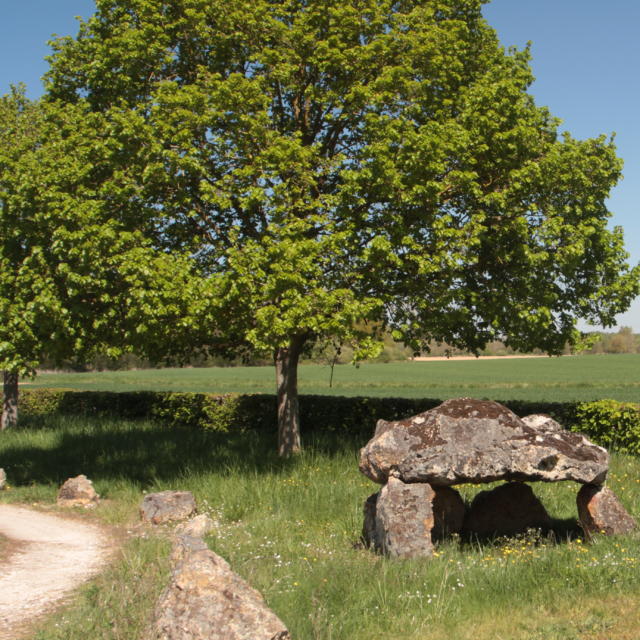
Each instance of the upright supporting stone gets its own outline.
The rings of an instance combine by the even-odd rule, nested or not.
[[[524,532],[530,528],[547,528],[551,526],[551,519],[542,504],[528,485],[518,482],[513,482],[501,485],[492,490],[479,492],[472,502],[465,523],[464,528],[466,532],[480,536],[506,536]]]
[[[410,491],[414,494],[418,494],[420,499],[428,500],[431,495],[431,507],[433,514],[433,525],[431,531],[431,539],[434,543],[462,530],[465,514],[465,505],[460,495],[456,490],[449,487],[431,487],[432,493],[428,490],[429,485],[413,484],[415,485],[404,485],[411,487]],[[364,543],[379,552],[383,551],[383,540],[385,533],[378,525],[377,514],[378,502],[381,492],[377,492],[368,497],[364,505],[364,521],[362,535]],[[387,491],[387,501],[398,495],[404,498],[404,492],[391,491],[391,497]],[[392,511],[387,504],[386,511],[388,515]]]
[[[615,494],[609,488],[590,484],[586,484],[579,490],[577,497],[577,506],[580,525],[584,531],[586,536],[590,537],[598,533],[606,535],[626,534],[638,528],[638,524],[633,517],[629,515]]]
[[[378,535],[376,527],[376,517],[377,503],[380,493],[381,492],[376,492],[368,497],[364,504],[363,513],[364,517],[362,535],[362,539],[366,546],[374,548],[377,551],[381,551],[381,542]]]
[[[432,504],[435,493],[429,484],[406,484],[391,476],[388,482],[381,490],[376,505],[376,534],[382,552],[391,557],[397,558],[430,557],[433,552],[431,533],[434,523]]]
[[[432,532],[432,541],[437,541],[462,531],[465,517],[465,504],[458,491],[450,487],[432,487],[435,495],[432,502],[432,506],[434,515],[434,524]]]

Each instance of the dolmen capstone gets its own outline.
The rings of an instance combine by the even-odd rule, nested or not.
[[[626,524],[615,527],[606,527],[607,516],[598,511],[597,525],[582,521],[582,514],[593,513],[587,506],[592,499],[603,505],[614,504],[608,495],[604,501],[597,489],[603,486],[608,472],[609,456],[605,449],[592,443],[583,435],[566,431],[549,416],[535,415],[522,419],[499,403],[465,398],[451,399],[431,410],[401,421],[379,420],[373,437],[360,453],[360,470],[366,477],[385,486],[366,501],[363,536],[366,543],[382,553],[398,558],[431,556],[433,543],[447,535],[464,531],[472,535],[508,535],[532,528],[547,528],[551,526],[551,518],[526,482],[537,481],[551,482],[572,481],[595,490],[582,492],[579,512],[581,525],[585,531],[629,530],[631,518],[624,512],[630,521],[622,517],[619,502],[615,500],[615,520]],[[479,484],[501,481],[507,482],[490,491],[480,492],[468,509],[453,485],[468,483]]]

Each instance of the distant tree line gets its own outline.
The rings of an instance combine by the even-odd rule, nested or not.
[[[162,366],[186,366],[195,368],[241,366],[268,366],[273,364],[270,359],[238,355],[231,360],[200,349],[184,360],[171,362],[167,361],[162,365],[132,353],[125,354],[117,358],[110,357],[106,354],[97,356],[87,361],[75,361],[69,360],[63,363],[62,369],[77,371],[125,370],[150,368]],[[590,332],[586,334],[582,348],[572,348],[569,344],[565,349],[563,355],[575,353],[586,354],[607,354],[640,353],[640,334],[634,333],[631,327],[622,327],[616,332]],[[428,352],[415,353],[401,343],[394,341],[389,333],[383,337],[383,348],[378,356],[370,361],[375,362],[396,362],[409,360],[416,356],[450,357],[474,355],[470,352],[458,349],[446,343],[432,343]],[[327,343],[309,351],[302,359],[303,363],[323,364],[327,365],[348,364],[354,360],[351,346],[334,343]],[[485,356],[498,356],[517,355],[523,353],[505,345],[502,341],[497,340],[489,343],[478,355]],[[42,355],[42,370],[61,368],[52,358]],[[545,355],[541,350],[533,350],[526,355]]]
[[[591,346],[583,350],[582,353],[595,354],[611,353],[615,354],[628,353],[640,353],[640,334],[634,334],[631,327],[621,327],[616,333],[594,332],[589,335],[594,341]]]

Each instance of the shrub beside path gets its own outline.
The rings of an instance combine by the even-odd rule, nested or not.
[[[81,583],[96,574],[108,560],[112,544],[107,534],[97,526],[76,520],[39,512],[19,506],[0,504],[0,533],[17,544],[17,548],[0,567],[0,640],[16,640],[20,629],[45,612]]]

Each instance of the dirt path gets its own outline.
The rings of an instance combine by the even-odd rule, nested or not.
[[[43,613],[81,583],[99,571],[108,559],[111,546],[109,537],[97,526],[16,506],[0,504],[0,534],[9,538],[13,548],[4,562],[0,566],[0,640],[15,640],[21,627]]]

